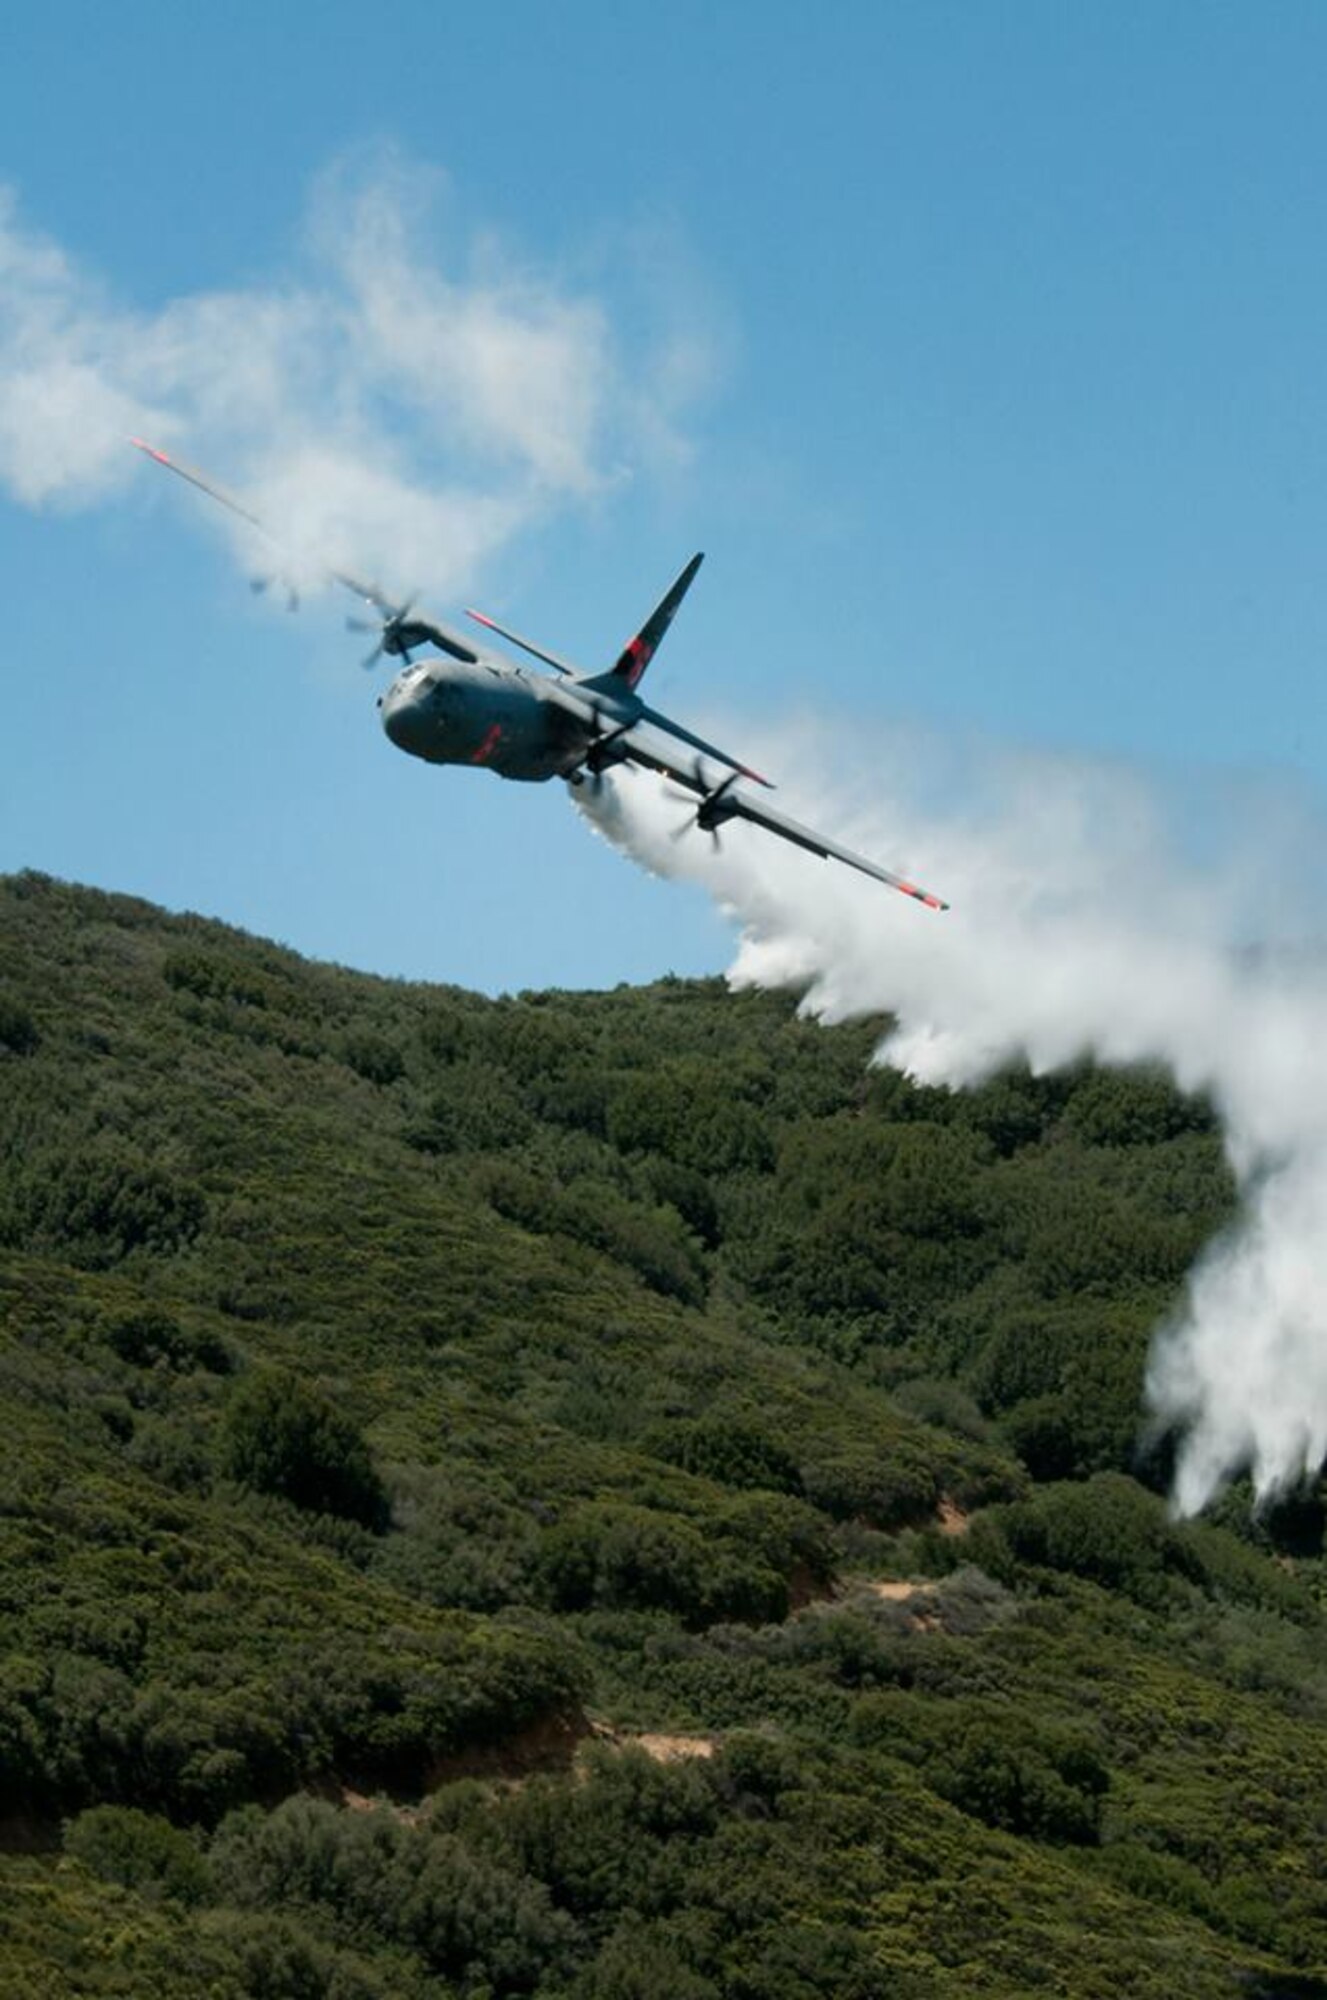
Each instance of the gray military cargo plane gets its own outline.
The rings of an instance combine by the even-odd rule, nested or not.
[[[404,663],[378,703],[385,732],[397,747],[430,763],[482,766],[508,779],[537,782],[560,776],[576,787],[617,765],[632,763],[665,775],[693,809],[679,833],[692,826],[709,832],[717,845],[721,825],[743,819],[821,857],[838,860],[939,911],[949,907],[941,899],[777,810],[738,781],[773,790],[767,778],[644,703],[637,688],[702,562],[696,553],[609,670],[590,674],[474,610],[468,617],[553,671],[538,673],[415,611],[413,603],[395,604],[376,586],[336,569],[327,572],[377,613],[373,623],[351,618],[351,629],[376,632],[376,644],[363,665],[371,668],[385,655]],[[223,487],[136,437],[129,442],[247,522],[270,543],[275,539],[261,521]],[[428,646],[435,654],[416,663],[411,654]]]

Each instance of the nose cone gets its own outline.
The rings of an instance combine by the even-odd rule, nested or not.
[[[383,729],[393,744],[404,751],[419,754],[422,747],[422,734],[425,721],[415,689],[405,685],[399,679],[392,683],[379,703]]]
[[[401,700],[397,692],[393,687],[384,695],[379,704],[382,726],[389,739],[399,747],[406,747],[403,738],[404,723]]]

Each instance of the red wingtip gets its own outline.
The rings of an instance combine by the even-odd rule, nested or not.
[[[169,466],[171,462],[163,452],[138,437],[130,436],[128,442],[161,464]]]
[[[489,629],[498,630],[493,620],[478,610],[467,608],[465,615]]]
[[[947,910],[950,906],[941,899],[909,882],[900,880],[896,885],[907,895],[923,903],[926,907],[939,911]]]

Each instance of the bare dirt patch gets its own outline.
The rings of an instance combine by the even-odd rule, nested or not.
[[[335,1802],[339,1803],[344,1810],[357,1813],[387,1812],[398,1822],[405,1825],[418,1825],[423,1817],[420,1808],[400,1804],[381,1797],[376,1798],[368,1796],[347,1786],[343,1786],[332,1794]]]
[[[909,1605],[910,1609],[908,1623],[912,1629],[919,1631],[933,1631],[940,1628],[941,1622],[936,1609],[936,1587],[933,1582],[898,1580],[863,1579],[855,1587],[865,1594],[887,1602]]]
[[[709,1736],[644,1732],[637,1734],[618,1730],[609,1725],[594,1726],[593,1739],[619,1749],[635,1747],[656,1761],[669,1764],[713,1757],[719,1747],[717,1739]]]

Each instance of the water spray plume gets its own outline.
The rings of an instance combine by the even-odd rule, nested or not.
[[[804,1009],[829,1021],[883,1011],[893,1022],[876,1055],[922,1082],[964,1087],[1021,1058],[1043,1074],[1090,1055],[1107,1064],[1163,1063],[1185,1091],[1207,1090],[1218,1112],[1242,1202],[1238,1219],[1192,1271],[1181,1307],[1155,1338],[1145,1389],[1152,1424],[1180,1432],[1174,1502],[1185,1514],[1201,1509],[1230,1477],[1247,1468],[1263,1501],[1315,1475],[1327,1456],[1327,1048],[1327,956],[1280,950],[1265,930],[1279,908],[1269,880],[1290,891],[1294,861],[1248,837],[1223,855],[1187,860],[1174,809],[1160,786],[1120,767],[974,750],[956,786],[949,753],[922,741],[847,750],[829,738],[808,775],[815,728],[798,727],[793,741],[759,747],[774,771],[795,774],[823,823],[830,801],[856,801],[836,833],[944,883],[954,906],[941,925],[846,874],[737,830],[718,854],[705,842],[672,841],[672,808],[647,779],[615,773],[581,805],[603,834],[655,872],[702,882],[741,930],[732,983],[805,988]],[[935,806],[944,791],[967,802],[961,811]]]

